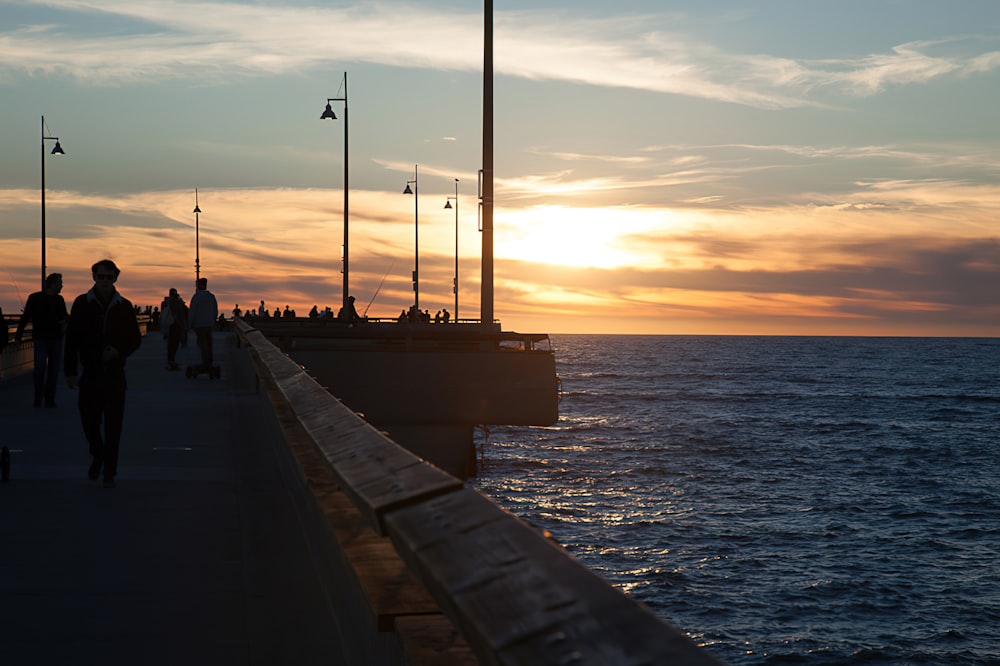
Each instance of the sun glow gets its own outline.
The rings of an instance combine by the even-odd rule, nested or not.
[[[655,263],[658,257],[646,247],[627,247],[626,240],[629,235],[664,226],[662,216],[654,220],[638,211],[622,208],[583,209],[558,206],[537,206],[505,214],[502,224],[498,224],[495,244],[498,255],[530,262],[581,268],[613,268]]]

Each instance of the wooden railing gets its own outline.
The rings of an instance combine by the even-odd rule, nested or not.
[[[240,342],[254,362],[259,380],[270,389],[273,404],[302,432],[310,450],[322,463],[371,531],[373,540],[393,549],[408,570],[430,594],[481,664],[671,664],[710,665],[719,663],[676,628],[606,582],[546,536],[465,484],[395,444],[332,396],[293,361],[246,322],[235,323]],[[390,611],[377,610],[383,593],[369,588],[369,599],[382,630],[401,632],[416,612],[402,608]]]

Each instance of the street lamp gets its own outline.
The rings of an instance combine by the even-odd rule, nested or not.
[[[195,259],[196,277],[196,283],[200,276],[200,225],[199,214],[202,212],[198,204],[198,191],[197,187],[195,191],[196,197],[196,205],[193,211],[196,217],[196,255]]]
[[[402,194],[414,195],[415,209],[414,219],[415,229],[415,252],[414,269],[412,278],[415,297],[414,304],[417,311],[419,312],[419,227],[418,223],[419,207],[418,168],[415,164],[414,171],[414,179],[406,181],[406,186]]]
[[[349,232],[348,228],[349,222],[349,151],[347,74],[345,70],[342,81],[343,97],[328,98],[325,109],[321,115],[321,119],[337,120],[337,117],[332,108],[330,103],[334,101],[343,101],[344,140],[343,209],[343,263],[342,312],[347,313],[349,301]]]
[[[459,273],[458,264],[459,241],[458,234],[458,220],[459,218],[458,205],[459,200],[458,195],[458,187],[459,179],[455,178],[455,197],[448,197],[444,208],[448,209],[452,208],[451,201],[454,200],[455,224],[455,265],[453,281],[453,289],[455,301],[454,306],[454,315],[456,324],[458,320],[458,304],[459,298],[458,277]]]
[[[45,140],[54,140],[56,143],[50,153],[54,155],[61,155],[65,154],[60,144],[58,137],[52,136],[46,136],[46,131],[47,127],[43,115],[41,118],[41,278],[42,290],[45,286],[46,272],[46,216],[45,193]]]

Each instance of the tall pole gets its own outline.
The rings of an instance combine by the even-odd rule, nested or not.
[[[43,290],[45,286],[46,268],[46,216],[45,193],[45,126],[44,115],[41,118],[41,221],[41,287]]]
[[[448,197],[445,206],[446,210],[452,208],[451,201],[455,202],[454,208],[455,220],[455,263],[453,281],[453,291],[455,300],[454,307],[454,315],[456,323],[458,319],[459,285],[458,286],[459,264],[459,223],[458,200],[459,202],[458,187],[459,179],[455,177],[455,195],[452,197]]]
[[[54,140],[56,143],[50,154],[65,154],[59,142],[59,138],[52,136],[46,136],[46,127],[44,116],[41,116],[41,154],[40,158],[41,168],[41,243],[41,280],[42,290],[45,286],[45,282],[47,266],[46,247],[46,212],[45,193],[46,189],[45,182],[45,140]]]
[[[483,126],[482,227],[481,325],[487,330],[491,329],[494,317],[494,296],[493,273],[494,266],[493,245],[494,180],[493,160],[493,0],[485,0],[484,23]]]
[[[413,188],[412,192],[414,196],[415,209],[414,218],[415,248],[413,279],[414,299],[415,307],[419,312],[419,210],[419,196],[418,173],[418,165],[415,164],[414,171]]]
[[[198,202],[198,191],[197,187],[195,191],[196,197],[196,205],[193,211],[196,217],[196,255],[195,259],[196,277],[196,283],[200,276],[200,220],[199,216],[201,211]]]
[[[342,297],[343,299],[343,312],[347,312],[347,300],[350,294],[350,290],[348,286],[348,277],[349,273],[348,260],[349,253],[347,247],[347,241],[348,237],[347,228],[347,199],[350,189],[347,184],[348,175],[351,171],[350,167],[347,162],[348,157],[347,142],[347,72],[344,72],[344,285]]]
[[[455,185],[455,266],[453,283],[454,299],[454,315],[456,323],[458,319],[459,299],[459,284],[458,280],[459,272],[459,229],[458,222],[459,218],[458,203],[458,187],[459,179],[455,178]]]
[[[342,312],[348,312],[349,294],[349,135],[348,112],[347,73],[345,70],[342,81],[343,97],[328,98],[326,108],[320,118],[336,120],[336,116],[331,107],[330,102],[335,101],[342,101],[344,105],[344,142],[343,204],[343,259]]]

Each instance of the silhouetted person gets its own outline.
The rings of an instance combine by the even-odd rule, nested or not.
[[[79,409],[84,432],[93,458],[88,474],[90,479],[98,479],[103,468],[104,486],[112,489],[117,471],[126,387],[125,361],[141,344],[141,335],[132,304],[118,293],[114,286],[120,271],[113,261],[106,259],[92,265],[94,287],[74,300],[70,314],[65,343],[65,372],[69,387],[75,390],[79,384]],[[83,374],[76,380],[80,366]]]
[[[357,321],[361,319],[361,317],[358,313],[355,306],[355,297],[349,296],[346,308],[342,307],[338,313],[337,318],[343,321]]]
[[[310,319],[314,319],[319,317],[319,313],[318,306],[314,304],[308,314],[308,315]]]
[[[450,314],[448,310],[443,308],[442,313],[442,322],[447,324],[450,320]]]
[[[188,329],[187,312],[183,301],[179,296],[177,289],[171,288],[168,296],[163,303],[161,318],[163,335],[167,343],[167,369],[171,371],[180,370],[180,366],[176,361],[176,354],[182,338],[186,337]]]
[[[63,287],[62,274],[53,273],[46,277],[44,289],[29,296],[15,334],[15,340],[20,342],[27,323],[31,321],[34,358],[34,407],[41,406],[43,398],[47,407],[55,407],[55,392],[59,371],[63,358],[63,340],[67,319],[66,303],[60,293]]]
[[[199,278],[196,282],[196,291],[192,298],[189,309],[189,317],[190,325],[195,331],[197,343],[201,353],[202,367],[206,369],[211,368],[213,364],[213,349],[212,330],[218,317],[218,307],[216,297],[207,288],[207,278]]]

